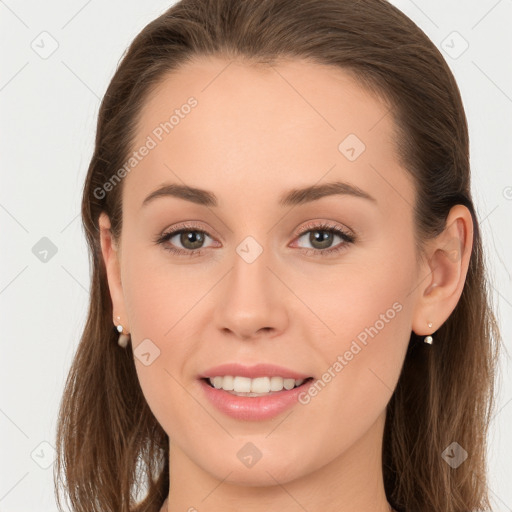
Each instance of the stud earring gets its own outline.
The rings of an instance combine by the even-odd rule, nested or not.
[[[433,342],[433,337],[430,335],[429,335],[424,338],[424,342],[431,345]],[[427,324],[429,328],[432,328],[432,322],[428,322],[428,324]]]
[[[123,330],[123,326],[119,323],[116,326],[117,330],[120,334],[118,339],[118,343],[122,348],[126,348],[127,345],[130,338],[130,337],[129,333],[124,333]],[[120,317],[119,316],[115,317],[117,318],[118,322],[120,321]]]

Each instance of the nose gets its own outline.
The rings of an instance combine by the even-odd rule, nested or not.
[[[243,340],[247,340],[262,337],[275,337],[286,330],[288,323],[288,312],[287,303],[289,299],[286,289],[275,275],[275,270],[271,270],[268,265],[267,253],[263,251],[254,261],[248,262],[237,254],[234,258],[233,267],[223,281],[215,311],[214,320],[217,328],[232,336]]]

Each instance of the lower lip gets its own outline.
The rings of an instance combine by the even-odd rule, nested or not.
[[[270,419],[278,415],[298,402],[298,397],[301,393],[305,392],[312,383],[313,379],[308,380],[301,385],[290,390],[284,390],[264,396],[254,397],[234,395],[224,390],[215,388],[209,385],[204,379],[200,379],[200,383],[206,396],[214,406],[222,412],[236,419],[253,421]]]

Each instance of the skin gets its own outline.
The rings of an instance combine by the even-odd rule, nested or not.
[[[427,244],[425,259],[416,260],[412,211],[415,194],[412,179],[399,164],[392,138],[394,124],[387,105],[364,90],[346,71],[294,59],[266,69],[218,58],[197,59],[170,76],[152,94],[143,110],[133,149],[140,147],[155,128],[192,95],[199,103],[123,180],[123,231],[118,246],[110,237],[108,216],[100,216],[101,244],[114,311],[130,336],[134,351],[148,337],[161,353],[148,367],[134,358],[140,384],[150,408],[170,438],[170,494],[162,511],[236,511],[242,502],[245,512],[317,510],[343,512],[389,512],[382,479],[381,454],[386,408],[397,383],[412,330],[419,335],[433,334],[452,312],[462,293],[473,237],[471,214],[462,204],[451,209],[445,232]],[[366,327],[372,326],[396,302],[402,307],[306,406],[299,404],[268,421],[240,421],[220,413],[204,398],[196,375],[214,365],[234,361],[246,363],[271,362],[320,378]],[[331,195],[307,204],[282,209],[277,199],[290,189],[338,180],[349,182],[375,197],[376,202],[347,195]],[[157,236],[187,220],[206,233],[203,253],[193,257],[174,255],[153,241]],[[165,182],[184,184],[210,190],[219,197],[219,207],[209,208],[176,197],[162,197],[141,208],[144,198]],[[326,246],[310,240],[306,224],[328,221],[343,230],[351,229],[358,238],[339,252],[327,256],[307,254],[312,247],[322,251],[345,243],[336,235]],[[349,161],[337,148],[348,133],[355,133],[367,148],[355,161]],[[252,236],[264,250],[250,265],[235,250],[248,235]],[[261,451],[261,459],[250,469],[241,463],[236,453],[249,441]],[[165,243],[187,252],[192,247],[177,236]]]

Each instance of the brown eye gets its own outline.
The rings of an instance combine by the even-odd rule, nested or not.
[[[197,254],[209,246],[204,246],[206,237],[211,238],[205,231],[191,227],[181,227],[163,234],[154,241],[158,244],[161,244],[165,249],[173,253],[188,256]]]
[[[329,248],[331,246],[336,235],[332,231],[322,230],[310,230],[308,238],[308,243],[310,243],[314,249],[320,249],[320,250]]]
[[[321,225],[309,225],[306,230],[300,233],[298,238],[299,242],[302,239],[311,246],[301,248],[314,254],[325,255],[335,253],[346,248],[351,244],[355,242],[355,236],[344,231],[336,226],[323,224]],[[339,239],[338,243],[336,245],[336,239]]]
[[[179,233],[179,241],[185,249],[190,249],[192,250],[200,248],[204,242],[205,238],[204,236],[205,234],[204,232],[196,231],[190,231],[181,231],[175,235],[176,237]]]

